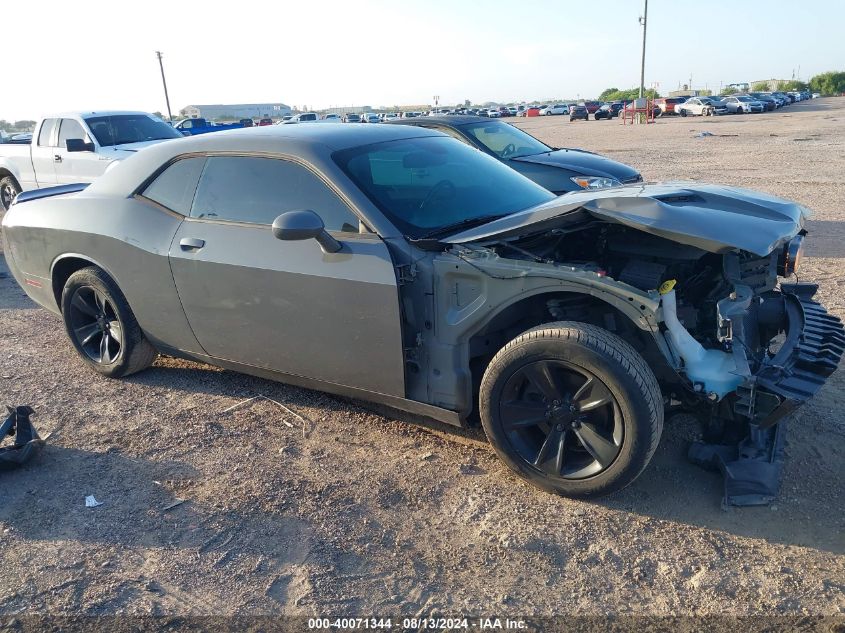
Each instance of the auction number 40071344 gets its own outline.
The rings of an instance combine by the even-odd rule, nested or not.
[[[453,630],[460,629],[467,630],[471,629],[484,630],[517,630],[525,628],[525,622],[521,620],[515,620],[495,618],[431,618],[404,618],[400,621],[389,618],[309,618],[307,627],[312,630],[396,629],[417,631],[422,630]]]

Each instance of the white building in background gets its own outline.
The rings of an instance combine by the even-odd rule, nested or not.
[[[224,118],[232,119],[253,118],[277,118],[291,114],[292,110],[290,106],[280,103],[270,103],[266,104],[234,104],[188,105],[179,112],[182,116],[188,118],[203,118],[212,120]]]

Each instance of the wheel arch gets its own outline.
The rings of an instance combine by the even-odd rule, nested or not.
[[[0,179],[7,177],[7,176],[11,178],[17,186],[19,190],[22,190],[20,182],[16,176],[9,168],[0,165]]]
[[[494,355],[513,339],[528,330],[543,324],[563,320],[580,322],[595,325],[621,336],[630,343],[651,364],[658,364],[672,372],[665,356],[652,334],[638,323],[643,316],[634,305],[608,293],[604,293],[600,296],[572,289],[561,290],[546,287],[537,289],[529,295],[516,297],[476,326],[466,337],[467,358],[472,387],[472,403],[474,412],[478,412],[478,390],[482,377]]]
[[[52,263],[50,276],[54,298],[60,313],[61,311],[61,299],[63,290],[70,276],[81,269],[94,266],[102,270],[106,274],[120,287],[117,279],[113,273],[105,266],[99,262],[85,255],[74,253],[69,253],[58,256]]]

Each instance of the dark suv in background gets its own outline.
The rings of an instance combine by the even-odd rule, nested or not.
[[[574,104],[569,106],[569,112],[570,122],[578,119],[582,119],[586,121],[589,119],[589,112],[587,107],[583,104]]]

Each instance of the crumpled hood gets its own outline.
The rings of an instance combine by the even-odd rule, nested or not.
[[[564,194],[548,202],[465,231],[443,241],[451,244],[521,236],[536,230],[548,230],[554,227],[557,218],[580,208],[599,220],[621,224],[680,243],[717,253],[740,249],[763,257],[799,232],[811,212],[801,205],[758,192],[739,188],[695,183],[660,183],[656,184],[631,185],[595,191],[580,191]]]
[[[574,149],[561,149],[555,151],[509,159],[517,162],[541,164],[567,169],[582,175],[611,177],[623,182],[638,177],[639,173],[634,168],[614,160],[586,151]]]

